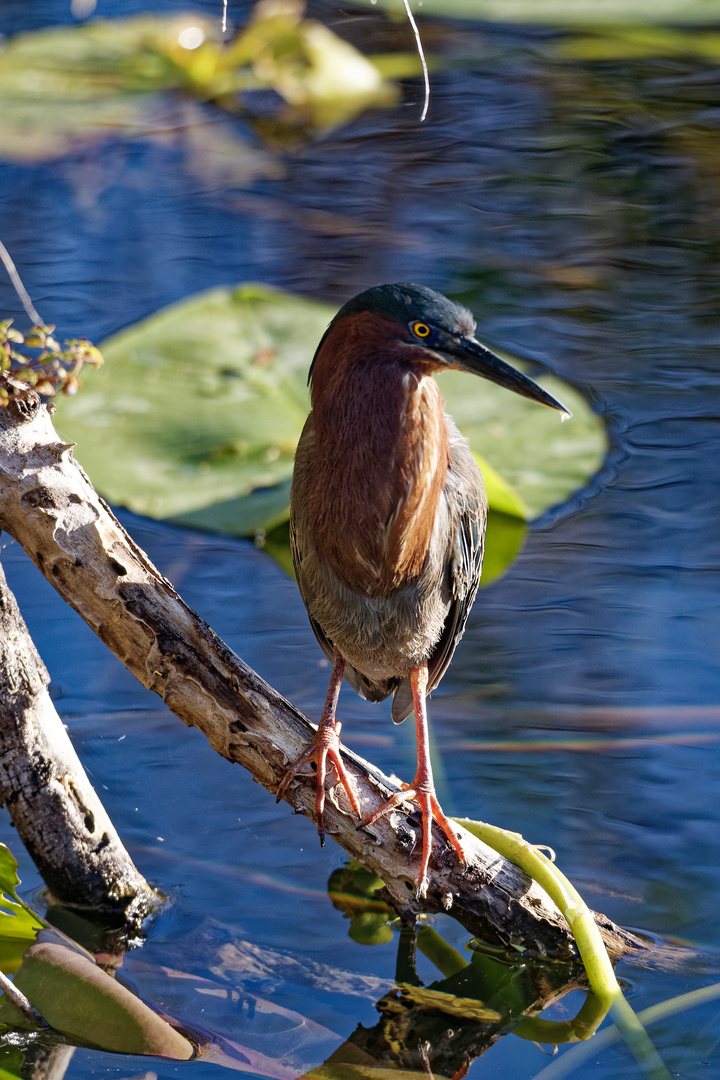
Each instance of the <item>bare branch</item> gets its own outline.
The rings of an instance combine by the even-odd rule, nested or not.
[[[121,917],[126,926],[139,926],[160,900],[135,867],[85,773],[48,692],[49,678],[0,568],[0,800],[7,805],[14,826],[39,869],[55,900],[76,910]]]

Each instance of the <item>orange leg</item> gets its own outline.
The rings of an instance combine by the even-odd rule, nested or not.
[[[424,665],[411,670],[411,682],[415,711],[417,746],[417,772],[411,785],[403,785],[403,791],[396,793],[377,810],[362,821],[362,825],[370,825],[384,815],[406,801],[415,802],[421,810],[423,838],[421,862],[417,893],[418,898],[425,896],[428,888],[428,870],[432,844],[432,828],[433,820],[438,823],[455,850],[461,863],[465,864],[466,859],[462,844],[454,832],[451,824],[443,812],[436,798],[430,758],[426,702],[428,667]]]
[[[318,729],[308,748],[289,768],[285,774],[276,794],[277,803],[282,798],[290,782],[303,766],[312,760],[317,762],[316,814],[318,831],[323,847],[325,838],[324,819],[325,791],[325,781],[327,773],[327,761],[329,757],[346,792],[356,816],[360,818],[360,811],[355,790],[344,766],[340,753],[340,738],[341,724],[334,719],[345,667],[345,661],[341,654],[336,650],[326,701]]]

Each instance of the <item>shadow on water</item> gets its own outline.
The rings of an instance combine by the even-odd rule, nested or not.
[[[255,279],[337,303],[376,281],[419,280],[466,300],[489,341],[519,347],[590,396],[607,421],[613,444],[605,470],[589,488],[535,524],[512,571],[481,594],[456,659],[431,705],[446,810],[503,824],[553,848],[589,903],[619,922],[676,940],[650,964],[620,969],[636,1011],[717,980],[720,807],[720,605],[718,601],[720,486],[718,63],[691,55],[591,62],[562,58],[563,35],[509,27],[429,22],[427,47],[439,55],[429,121],[419,126],[419,84],[409,83],[402,104],[365,115],[331,135],[272,148],[273,171],[228,184],[188,168],[188,143],[144,134],[82,146],[49,163],[0,162],[0,230],[41,313],[65,333],[100,339],[175,300],[215,284]],[[318,848],[314,832],[208,749],[199,733],[185,730],[147,694],[64,605],[13,544],[2,561],[51,676],[58,707],[117,827],[144,873],[173,896],[143,949],[128,955],[123,969],[138,990],[169,1011],[279,1062],[289,1077],[317,1066],[348,1039],[357,1026],[377,1030],[377,1003],[394,991],[397,938],[370,947],[348,937],[348,922],[327,900],[326,882],[341,856]],[[294,585],[271,560],[251,546],[125,516],[130,531],[184,597],[243,658],[311,717],[321,709],[327,675]],[[669,1068],[686,1077],[717,1075],[717,1006],[711,1003],[664,1019],[651,1032]],[[412,773],[414,734],[344,689],[341,704],[347,743],[388,771]],[[314,11],[371,53],[407,48],[407,30],[369,13],[339,14],[328,2]],[[549,1061],[531,1041],[503,1038],[471,1070],[477,1076],[534,1077]],[[85,1049],[70,1064],[71,1076],[174,1075],[179,1068],[214,1069],[210,1060],[183,1065],[120,1060]],[[0,28],[6,34],[70,19],[65,4],[2,2]],[[620,1078],[638,1073],[623,1047],[611,1047],[578,1065],[576,1075]],[[20,858],[24,890],[36,893],[41,883],[4,818],[0,834]],[[451,947],[478,966],[461,929],[442,918],[436,924]],[[553,1019],[570,1020],[584,1000],[578,992],[553,1007]],[[99,4],[101,15],[132,14],[141,4]],[[421,954],[416,976],[427,985],[439,976]],[[12,292],[1,282],[2,311],[18,312]],[[241,137],[258,144],[248,120],[236,118]],[[208,104],[193,114],[210,125],[216,115]],[[541,976],[513,968],[515,982]],[[422,1053],[403,1067],[423,1072]],[[246,1071],[263,1073],[255,1056]],[[195,7],[214,17],[214,3]]]

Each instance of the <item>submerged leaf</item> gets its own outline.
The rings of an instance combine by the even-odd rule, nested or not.
[[[70,1040],[118,1053],[158,1055],[178,1060],[187,1060],[195,1054],[192,1044],[144,1003],[80,951],[52,941],[41,941],[28,946],[14,981],[46,1021]],[[0,1022],[23,1029],[28,1023],[23,1013],[4,997],[0,1002]]]

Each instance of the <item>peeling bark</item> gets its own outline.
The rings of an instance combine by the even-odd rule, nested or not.
[[[200,728],[218,754],[247,768],[258,782],[275,793],[288,765],[306,746],[314,732],[306,719],[230,650],[180,597],[120,525],[72,456],[72,445],[60,442],[47,410],[31,392],[0,411],[0,526],[17,540],[46,577],[142,684],[155,691],[186,725]],[[420,826],[415,814],[397,810],[368,829],[358,829],[343,790],[338,785],[328,792],[325,829],[350,855],[385,880],[388,899],[407,919],[419,912],[450,911],[470,932],[504,947],[517,947],[548,956],[573,957],[575,948],[567,924],[543,890],[511,864],[461,829],[470,864],[464,870],[437,828],[434,833],[429,893],[422,903],[414,900]],[[344,750],[345,762],[357,789],[363,815],[375,809],[398,787],[369,763]],[[291,783],[285,797],[295,810],[314,818],[315,776],[302,774]],[[598,915],[598,922],[611,954],[617,956],[641,947],[639,940]]]
[[[50,698],[47,688],[50,680],[0,568],[0,800],[7,806],[14,825],[56,900],[76,910],[90,909],[111,916],[121,916],[128,925],[139,925],[159,899],[135,867],[87,777]]]

